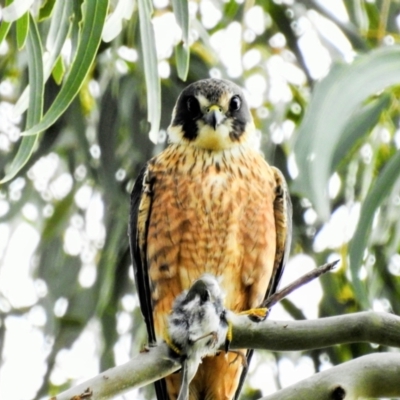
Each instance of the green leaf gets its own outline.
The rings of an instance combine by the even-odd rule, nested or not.
[[[148,120],[151,125],[151,129],[149,135],[151,141],[156,144],[158,140],[161,112],[161,90],[160,81],[158,73],[158,65],[154,33],[151,20],[152,8],[152,4],[150,0],[138,0],[138,5],[140,24],[141,44],[143,60],[144,64],[145,78],[147,90]]]
[[[300,173],[295,181],[293,189],[303,194],[312,201],[320,219],[328,220],[330,208],[327,187],[329,178],[332,172],[332,162],[337,148],[346,138],[347,132],[355,114],[360,108],[365,99],[389,86],[399,82],[400,58],[400,47],[393,46],[379,49],[358,57],[352,64],[335,64],[326,78],[317,84],[301,125],[297,133],[294,147],[296,160]]]
[[[340,29],[350,42],[354,49],[363,50],[368,50],[368,47],[365,41],[360,34],[359,31],[354,24],[350,21],[344,21],[340,18],[334,13],[329,10],[330,9],[323,4],[314,0],[304,0],[304,4],[309,7],[314,9],[325,17],[333,22]]]
[[[29,14],[27,11],[22,17],[17,20],[16,25],[16,30],[17,44],[18,50],[20,50],[24,47],[26,42],[29,29]]]
[[[172,4],[174,13],[176,20],[182,31],[182,41],[175,46],[175,57],[178,75],[181,80],[186,81],[188,73],[190,56],[189,43],[189,9],[187,0],[172,0]]]
[[[178,24],[182,30],[182,38],[184,43],[188,46],[189,38],[189,9],[187,0],[172,0],[172,4],[173,10],[176,20]]]
[[[64,112],[78,93],[86,78],[91,68],[101,41],[101,36],[108,8],[108,0],[87,0],[85,10],[81,35],[76,54],[67,77],[57,97],[41,121],[30,129],[22,133],[23,136],[36,135],[50,127]]]
[[[390,193],[392,188],[400,176],[400,152],[397,152],[387,163],[378,177],[364,201],[361,208],[359,221],[353,238],[349,246],[350,266],[352,281],[357,296],[362,302],[365,308],[369,308],[367,291],[358,277],[359,268],[361,264],[375,214],[378,208]]]
[[[42,115],[43,109],[44,87],[42,53],[42,48],[39,34],[36,23],[29,13],[30,25],[27,41],[29,80],[31,82],[32,92],[29,99],[29,106],[26,125],[28,129],[39,121]],[[5,177],[0,182],[1,184],[12,179],[26,163],[30,157],[36,144],[38,136],[33,137],[23,137],[19,149],[8,170]]]
[[[3,20],[0,24],[0,45],[7,35],[12,24]],[[5,4],[7,7],[10,3],[11,5],[12,0],[6,0],[5,3]]]
[[[64,76],[65,72],[65,67],[63,61],[62,56],[59,56],[54,66],[52,73],[53,78],[56,82],[56,83],[60,85]]]
[[[30,8],[34,2],[34,0],[14,0],[11,4],[11,1],[2,11],[2,16],[4,21],[8,22],[12,22],[17,20],[22,17],[25,13],[29,11]]]
[[[48,218],[45,222],[41,237],[44,243],[49,242],[53,238],[61,236],[67,225],[68,218],[70,218],[72,206],[74,201],[75,193],[73,189],[66,197],[55,204],[54,211],[51,217]]]
[[[178,75],[181,80],[186,81],[188,73],[189,67],[190,52],[187,46],[182,42],[175,46],[175,56],[177,68]]]
[[[56,0],[47,0],[42,6],[39,11],[39,14],[38,19],[40,22],[50,17],[52,13]],[[59,1],[56,3],[70,3],[70,1],[66,2]]]
[[[70,20],[73,10],[73,6],[71,1],[58,1],[54,8],[49,30],[46,41],[46,48],[48,54],[44,61],[44,78],[46,82],[51,74],[55,63],[60,54],[66,39],[71,25]],[[14,113],[18,115],[22,114],[28,108],[29,88],[29,84],[17,102],[14,108]]]
[[[11,26],[11,23],[8,23],[4,21],[2,21],[0,27],[0,44],[1,44],[7,35]]]
[[[120,255],[121,249],[128,245],[126,231],[126,223],[122,217],[128,210],[121,207],[118,213],[121,218],[109,217],[107,224],[107,232],[113,232],[107,235],[106,242],[102,251],[98,266],[99,275],[96,284],[97,288],[96,291],[99,295],[96,310],[96,314],[99,315],[103,314],[104,310],[111,301],[112,291],[116,277],[116,268]]]
[[[118,36],[122,30],[123,26],[123,20],[129,20],[131,17],[134,10],[134,2],[131,0],[119,0],[113,12],[108,17],[103,30],[102,37],[103,41],[110,42]]]
[[[378,123],[381,112],[390,105],[390,100],[391,98],[389,94],[385,94],[377,99],[366,105],[362,109],[355,113],[346,131],[346,134],[338,144],[333,156],[332,165],[333,171],[339,163],[345,158],[348,152],[359,139],[368,134],[371,129]]]

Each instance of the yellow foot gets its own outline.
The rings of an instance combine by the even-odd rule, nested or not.
[[[240,358],[241,360],[242,367],[245,368],[248,366],[246,357],[241,351],[235,350],[231,350],[228,352],[233,353],[237,354],[236,355],[236,356],[230,363],[230,365],[234,363]]]
[[[231,322],[229,320],[228,322],[228,329],[225,342],[225,352],[228,352],[229,350],[230,344],[232,340],[233,336],[233,327]]]
[[[165,330],[164,333],[164,340],[170,349],[178,355],[181,355],[181,350],[173,343],[167,330]]]
[[[268,308],[254,308],[239,313],[239,315],[247,315],[251,318],[257,321],[261,321],[265,319],[267,317],[269,310]]]

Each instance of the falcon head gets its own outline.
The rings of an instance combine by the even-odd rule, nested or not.
[[[168,129],[169,138],[171,143],[187,143],[203,149],[214,150],[223,150],[248,141],[254,132],[254,123],[242,91],[239,87],[230,81],[219,79],[205,79],[193,83],[183,90],[178,99],[173,112],[172,121]]]

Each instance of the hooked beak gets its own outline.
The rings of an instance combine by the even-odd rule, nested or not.
[[[206,109],[206,113],[204,117],[205,123],[213,127],[214,131],[225,119],[225,116],[223,112],[221,107],[217,105],[212,105]]]

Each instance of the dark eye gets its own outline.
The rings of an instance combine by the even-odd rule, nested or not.
[[[192,114],[198,114],[200,111],[200,109],[198,101],[195,97],[192,96],[187,99],[187,107],[188,111]]]
[[[241,107],[241,101],[240,97],[236,95],[237,96],[232,97],[231,102],[230,100],[230,105],[229,107],[230,111],[238,111]]]

